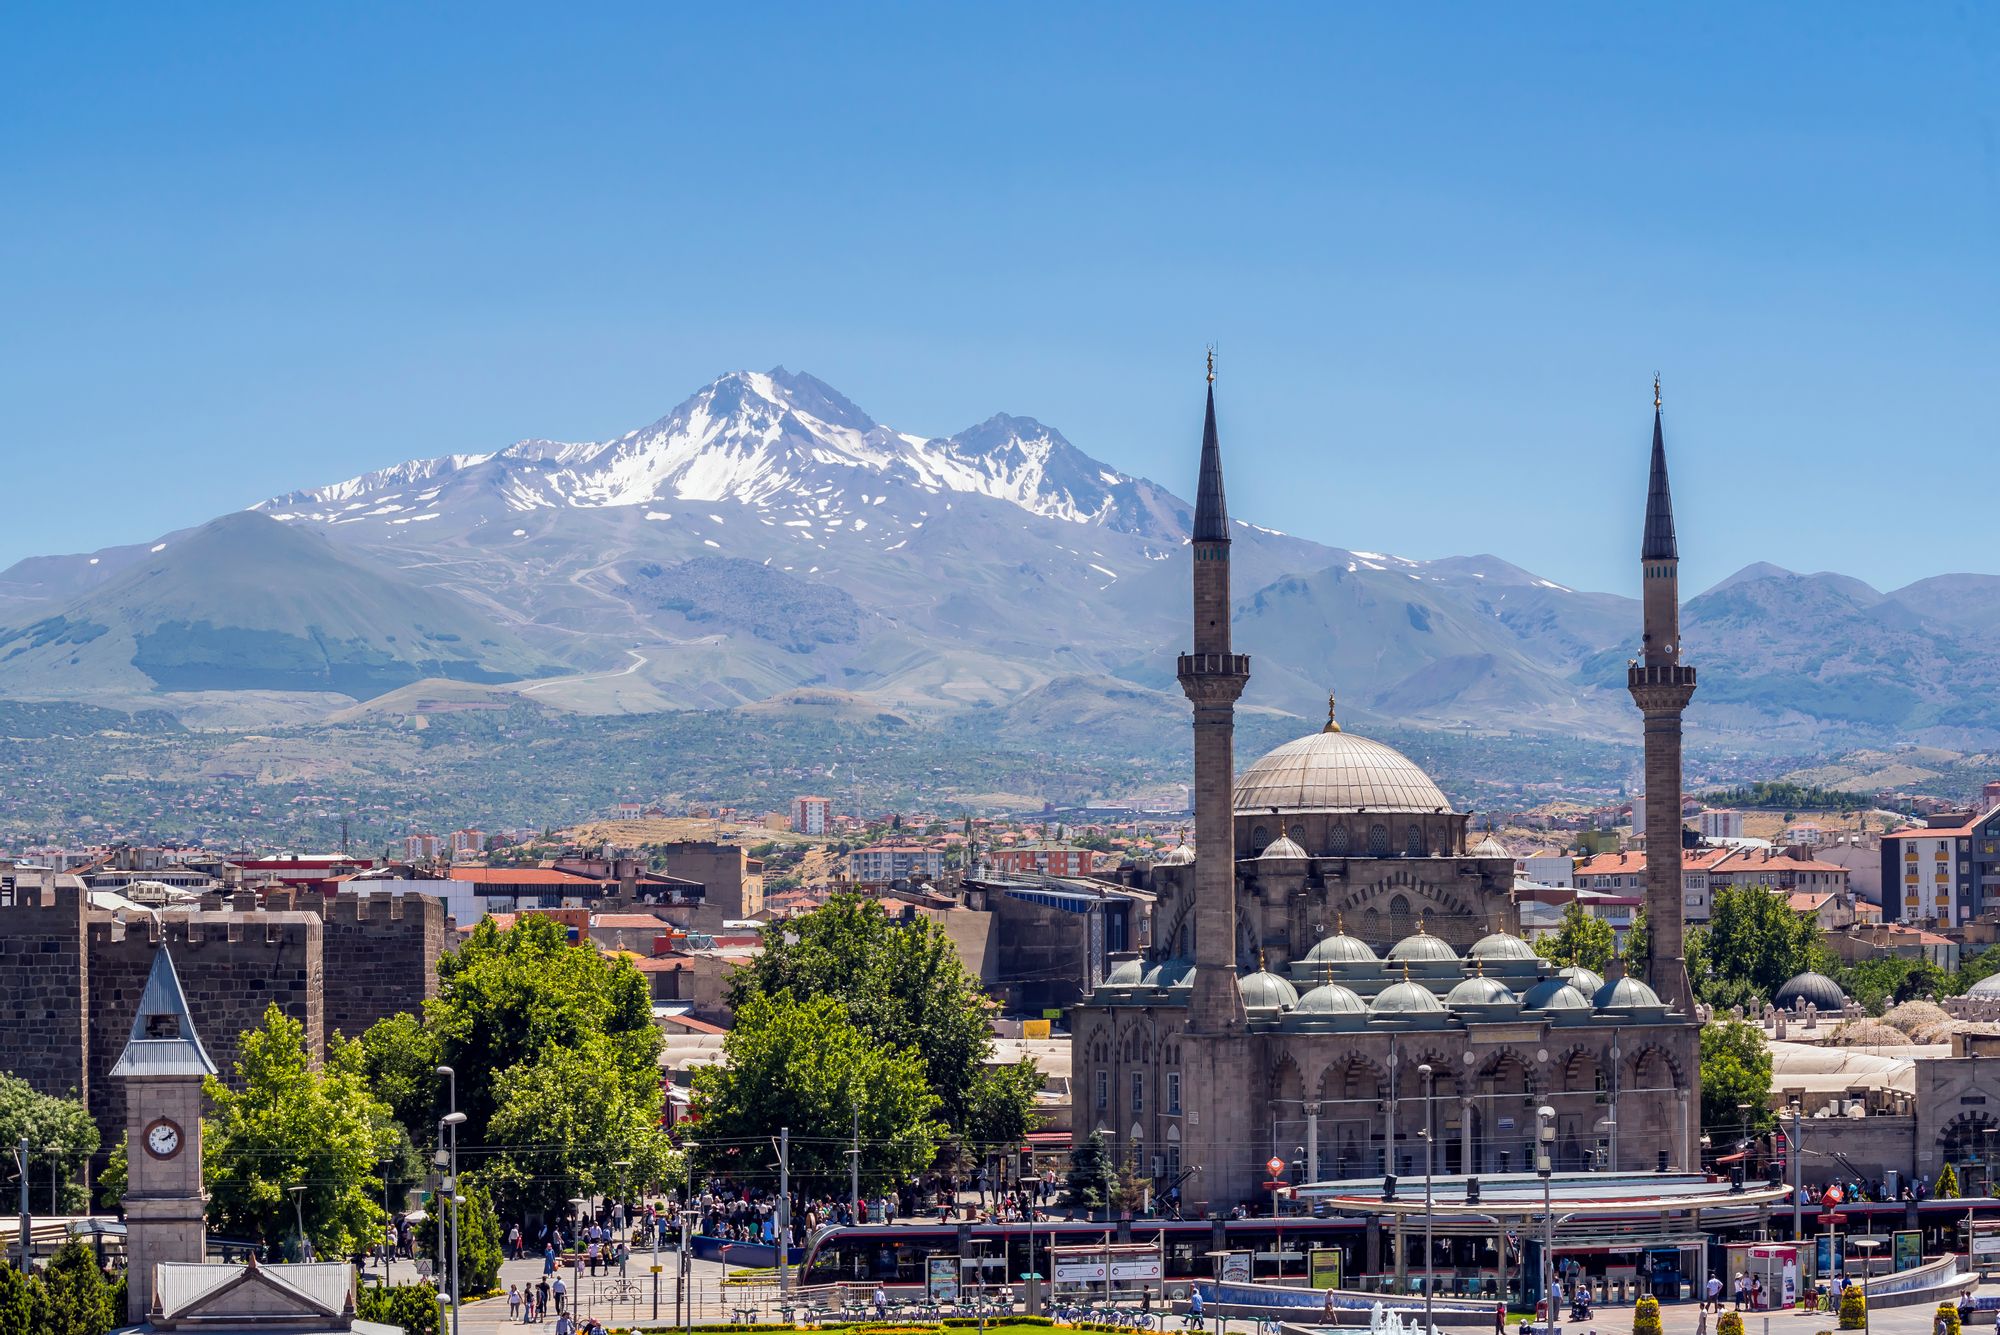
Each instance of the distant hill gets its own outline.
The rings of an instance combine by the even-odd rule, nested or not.
[[[0,629],[0,679],[12,694],[121,698],[145,692],[265,691],[337,693],[363,699],[429,676],[492,683],[565,670],[463,601],[424,587],[312,531],[247,512],[225,516],[179,539],[164,542],[112,579],[48,615]]]

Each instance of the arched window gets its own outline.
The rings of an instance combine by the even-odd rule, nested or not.
[[[1331,856],[1347,856],[1349,849],[1349,830],[1344,824],[1336,823],[1331,826],[1328,833],[1328,846]]]
[[[1427,850],[1424,832],[1419,824],[1413,823],[1408,827],[1406,838],[1406,850],[1409,856],[1424,856]]]
[[[1368,837],[1369,855],[1379,857],[1389,855],[1390,843],[1389,831],[1385,825],[1377,823],[1370,826]]]
[[[1289,834],[1290,838],[1301,846],[1305,847],[1306,835],[1305,827],[1301,824],[1296,824],[1291,827]]]
[[[1253,826],[1251,841],[1251,852],[1260,852],[1270,841],[1269,829],[1262,825]]]
[[[1401,919],[1409,917],[1411,912],[1409,900],[1404,895],[1398,894],[1391,899],[1389,906],[1389,911],[1393,918]]]

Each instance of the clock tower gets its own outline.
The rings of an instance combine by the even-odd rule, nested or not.
[[[147,1322],[153,1305],[156,1265],[165,1262],[201,1263],[205,1258],[205,1206],[201,1134],[202,1080],[218,1071],[197,1037],[169,950],[163,944],[155,955],[128,1043],[109,1074],[125,1083],[127,1117],[127,1187],[123,1200],[127,1224],[128,1320],[135,1324]]]

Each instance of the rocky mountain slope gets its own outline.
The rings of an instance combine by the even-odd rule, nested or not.
[[[1182,709],[1172,670],[1187,622],[1189,505],[1165,487],[1107,466],[1033,418],[999,414],[947,438],[925,438],[883,425],[821,380],[780,369],[723,375],[652,424],[605,442],[523,441],[491,453],[429,457],[270,499],[207,529],[146,545],[23,562],[0,576],[0,694],[185,702],[220,691],[322,692],[398,712],[441,693],[411,675],[451,679],[453,700],[517,693],[542,705],[591,713],[734,707],[811,697],[902,717],[990,708],[997,727],[1072,715],[1099,730],[1152,726]],[[1423,562],[1334,548],[1236,521],[1237,643],[1256,658],[1247,706],[1317,718],[1336,689],[1345,719],[1469,730],[1630,737],[1636,727],[1621,681],[1639,624],[1633,599],[1568,589],[1488,555]],[[2000,721],[1956,706],[1990,677],[1979,642],[2000,619],[2000,578],[1946,575],[1886,596],[1850,579],[1753,566],[1689,603],[1685,639],[1704,676],[1690,720],[1696,728],[1788,744],[1879,738],[1910,728],[2000,734]],[[190,561],[185,551],[294,535],[300,551]]]

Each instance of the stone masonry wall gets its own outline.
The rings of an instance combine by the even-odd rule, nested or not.
[[[87,1032],[86,1007],[85,909],[83,892],[71,887],[19,892],[25,902],[0,907],[0,1070],[23,1078],[37,1091],[47,1095],[88,1097],[90,1085],[85,1057]]]
[[[322,926],[318,914],[236,912],[205,908],[198,913],[132,917],[121,924],[102,911],[89,914],[89,1107],[110,1146],[125,1128],[124,1090],[107,1075],[125,1046],[156,948],[170,946],[197,1033],[224,1080],[233,1082],[241,1032],[260,1025],[265,1007],[274,1002],[305,1026],[308,1049],[316,1058],[323,1053],[325,1037],[322,963]]]
[[[445,910],[441,899],[420,893],[389,896],[311,896],[322,904],[326,1031],[357,1039],[375,1022],[399,1012],[420,1013],[424,1002],[438,994],[437,962],[445,947]]]

